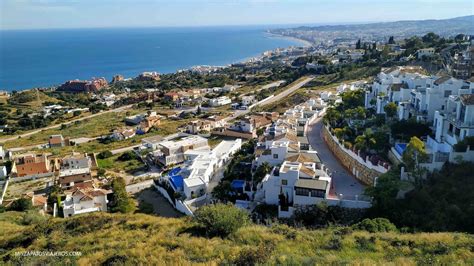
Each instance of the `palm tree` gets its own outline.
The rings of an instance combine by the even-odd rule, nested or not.
[[[374,137],[373,131],[369,128],[370,129],[366,129],[363,135],[360,135],[356,137],[355,142],[355,148],[364,152],[367,152],[373,148],[376,143],[376,139]]]

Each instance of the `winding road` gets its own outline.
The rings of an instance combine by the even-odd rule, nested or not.
[[[317,151],[322,163],[328,168],[328,172],[331,176],[335,192],[338,195],[342,194],[344,199],[355,199],[355,195],[362,195],[366,186],[361,183],[341,164],[328,147],[326,143],[321,136],[323,124],[321,118],[319,118],[309,125],[307,135],[308,140],[313,150]]]

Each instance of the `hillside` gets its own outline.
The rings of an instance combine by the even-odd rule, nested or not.
[[[116,263],[164,265],[179,264],[227,264],[231,263],[245,265],[257,263],[282,264],[379,264],[408,265],[433,263],[462,265],[474,263],[474,239],[472,235],[457,233],[424,233],[412,234],[390,233],[370,233],[363,231],[353,231],[348,228],[333,228],[318,230],[295,229],[280,225],[268,227],[254,225],[242,228],[226,239],[201,237],[189,218],[171,219],[140,214],[128,215],[94,213],[68,219],[54,219],[47,221],[35,215],[12,212],[0,213],[0,263],[26,264],[34,262],[38,264],[54,262],[55,264],[76,263],[83,265],[112,264]],[[82,257],[32,257],[14,256],[15,252],[29,250],[81,251]]]
[[[403,38],[417,35],[421,36],[429,32],[433,32],[442,36],[453,36],[460,33],[469,34],[474,34],[474,16],[466,16],[448,19],[414,20],[387,22],[382,22],[362,24],[338,25],[330,25],[310,27],[307,26],[289,29],[279,29],[271,30],[272,33],[287,35],[292,32],[298,33],[299,37],[305,37],[311,40],[311,38],[303,33],[313,34],[317,39],[327,37],[332,37],[336,36],[343,39],[357,39],[366,36],[372,36],[376,39],[391,36],[397,36],[397,38]]]

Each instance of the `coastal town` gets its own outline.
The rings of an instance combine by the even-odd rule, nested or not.
[[[318,228],[332,223],[353,224],[363,218],[384,217],[398,225],[414,229],[462,231],[472,225],[473,209],[465,204],[471,200],[472,191],[463,198],[454,195],[438,187],[439,196],[453,215],[448,218],[434,215],[437,198],[426,191],[443,177],[468,169],[474,164],[474,43],[472,32],[425,32],[401,37],[368,32],[361,38],[350,34],[343,40],[331,39],[333,34],[299,29],[271,30],[275,34],[302,39],[308,45],[267,51],[255,58],[225,66],[197,66],[172,73],[144,72],[132,78],[118,74],[110,78],[95,77],[85,80],[69,80],[55,86],[18,91],[0,91],[0,212],[16,211],[67,220],[82,216],[91,217],[99,213],[149,214],[162,217],[194,217],[209,206],[231,205],[246,213],[254,223],[269,226],[275,223]],[[433,212],[423,216],[432,220],[429,226],[421,222],[420,211],[431,207]],[[413,204],[423,198],[425,206]]]

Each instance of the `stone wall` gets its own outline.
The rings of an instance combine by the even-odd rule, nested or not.
[[[345,168],[355,176],[359,180],[363,183],[367,185],[373,185],[376,178],[387,171],[387,168],[384,172],[383,167],[368,165],[371,163],[364,163],[362,159],[353,155],[348,152],[346,152],[344,148],[340,146],[338,142],[331,136],[327,128],[323,126],[323,138],[331,151]],[[378,168],[382,171],[377,171]]]

